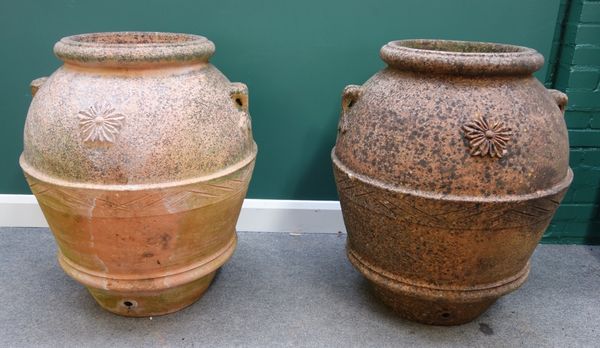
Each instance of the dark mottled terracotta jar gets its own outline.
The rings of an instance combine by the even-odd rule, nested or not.
[[[257,148],[252,136],[246,86],[240,83],[232,83],[208,62],[214,51],[214,44],[204,37],[183,34],[126,32],[87,34],[63,38],[53,49],[64,64],[47,79],[38,79],[32,83],[33,100],[28,113],[24,135],[24,151],[19,162],[57,240],[59,264],[69,275],[86,286],[101,306],[114,313],[130,316],[148,316],[169,313],[191,304],[205,292],[218,268],[230,258],[236,246],[235,226],[253,169]]]
[[[378,296],[404,317],[429,324],[450,325],[468,322],[482,313],[501,296],[516,289],[526,280],[529,270],[529,259],[574,176],[568,165],[569,146],[563,113],[567,97],[560,92],[547,90],[531,75],[543,65],[543,57],[533,49],[499,44],[425,40],[393,41],[381,49],[381,57],[389,65],[361,86],[349,86],[344,90],[337,142],[332,152],[334,171],[348,235],[347,254],[354,266],[374,284]]]

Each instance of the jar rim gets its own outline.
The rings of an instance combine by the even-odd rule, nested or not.
[[[80,34],[62,38],[54,47],[54,52],[58,58],[65,62],[79,65],[129,67],[164,64],[181,65],[199,62],[207,62],[214,53],[215,47],[213,43],[205,37],[193,34],[158,32],[133,32],[104,32]]]
[[[529,75],[543,67],[544,59],[540,53],[531,48],[513,45],[488,42],[445,40],[414,39],[391,41],[380,49],[380,57],[391,67],[403,70],[456,75]]]

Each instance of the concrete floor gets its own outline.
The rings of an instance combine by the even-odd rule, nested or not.
[[[135,319],[116,316],[99,308],[84,288],[67,277],[55,261],[56,246],[48,229],[0,228],[0,347],[57,346],[87,347],[94,346],[206,346],[223,347],[238,346],[379,347],[394,346],[445,347],[587,347],[600,346],[600,247],[541,245],[534,255],[530,279],[521,289],[501,299],[486,313],[474,322],[458,327],[431,327],[410,322],[397,317],[374,298],[367,282],[351,267],[344,254],[345,235],[319,234],[295,236],[283,233],[239,233],[239,246],[231,261],[225,265],[204,297],[194,305],[177,313],[161,317]]]

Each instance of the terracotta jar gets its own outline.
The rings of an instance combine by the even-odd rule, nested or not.
[[[55,45],[54,52],[65,63],[49,77],[32,82],[33,99],[27,117],[24,134],[24,151],[19,161],[59,246],[58,261],[66,273],[86,286],[98,303],[108,311],[127,316],[148,316],[166,314],[190,305],[204,293],[219,268],[231,257],[236,245],[236,223],[253,169],[257,148],[252,136],[246,85],[239,83],[232,83],[208,61],[214,52],[214,43],[201,36],[169,33],[117,32],[78,35],[64,38]]]
[[[545,89],[532,74],[543,65],[543,57],[533,49],[502,44],[429,40],[392,41],[381,49],[381,58],[389,65],[360,86],[349,86],[344,89],[337,141],[332,153],[335,176],[348,235],[347,254],[353,265],[373,284],[378,297],[404,317],[427,324],[450,325],[465,323],[477,317],[499,298],[521,286],[529,274],[529,259],[573,178],[568,162],[569,148],[566,126],[562,115],[567,99],[562,93]]]

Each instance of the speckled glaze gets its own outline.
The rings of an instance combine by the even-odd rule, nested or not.
[[[50,76],[32,82],[33,99],[27,117],[24,134],[24,148],[20,164],[54,234],[59,248],[58,259],[65,272],[86,286],[101,306],[114,313],[129,316],[150,316],[170,313],[191,304],[205,292],[218,268],[230,258],[236,246],[235,226],[253,169],[257,148],[252,136],[246,85],[239,83],[232,83],[208,62],[214,51],[214,44],[202,36],[164,33],[122,32],[85,34],[63,38],[55,45],[54,52],[65,64]]]
[[[381,49],[381,57],[389,65],[360,86],[349,86],[344,90],[337,142],[332,154],[335,176],[348,235],[347,254],[354,266],[374,285],[376,294],[402,316],[420,322],[439,325],[454,325],[471,321],[483,312],[501,296],[516,289],[526,280],[529,270],[529,259],[574,176],[568,165],[568,136],[562,112],[567,100],[562,92],[546,90],[531,74],[543,65],[543,57],[532,49],[500,44],[429,40],[392,41]]]

